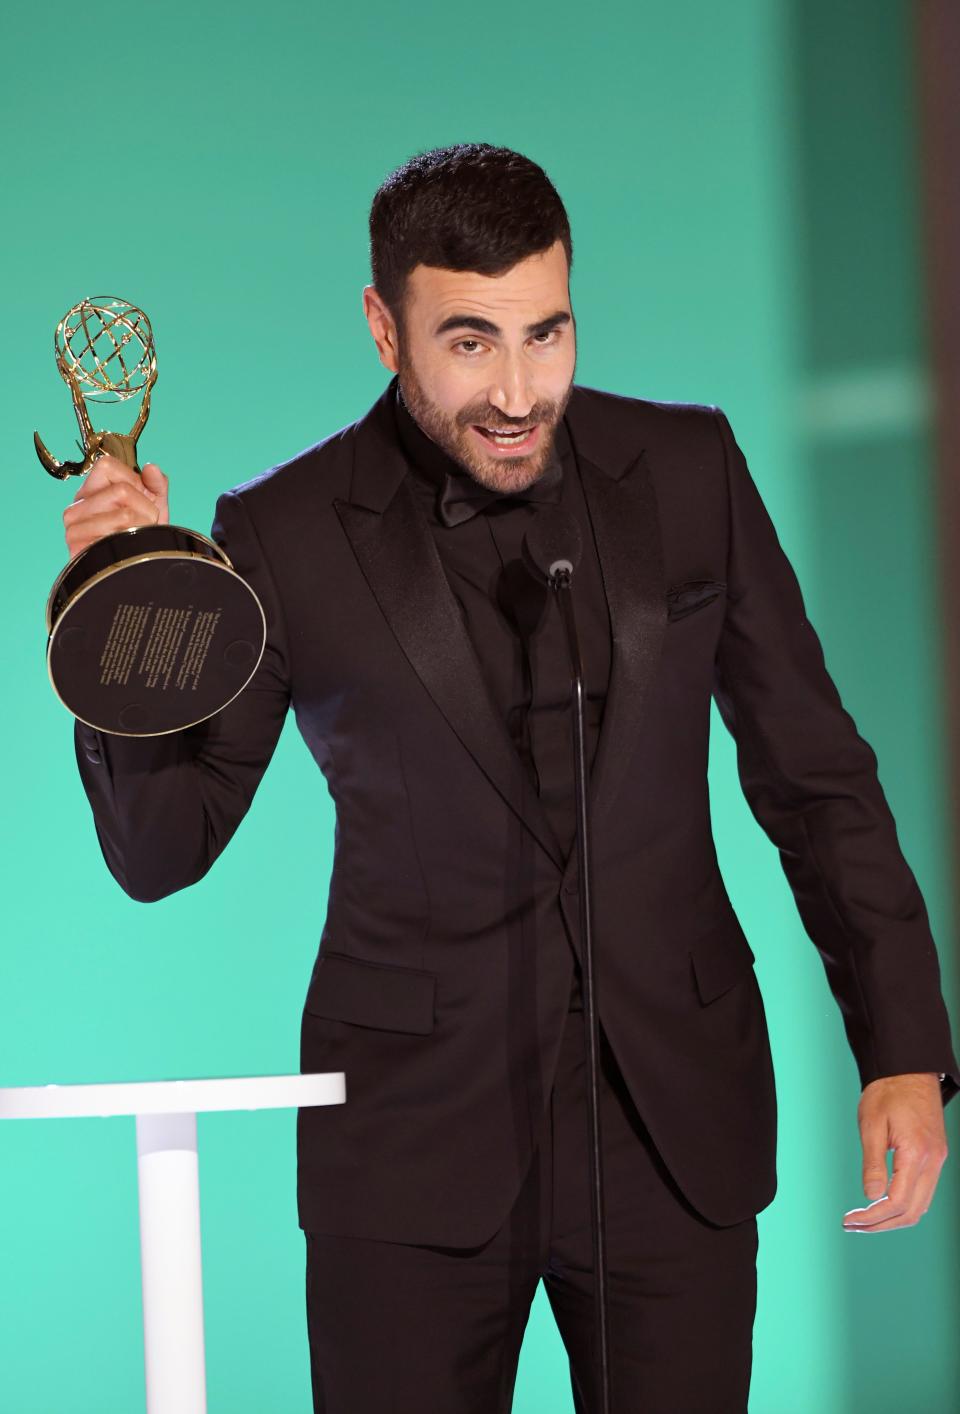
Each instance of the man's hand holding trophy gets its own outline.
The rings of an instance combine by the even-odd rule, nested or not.
[[[137,441],[146,423],[157,369],[152,329],[143,311],[125,301],[101,296],[81,300],[60,320],[55,333],[56,366],[70,389],[81,435],[82,461],[58,462],[35,432],[36,451],[47,472],[61,480],[75,474],[86,478],[63,516],[70,560],[54,584],[47,603],[48,669],[55,692],[75,717],[101,730],[127,736],[151,736],[179,730],[213,715],[235,697],[253,676],[265,646],[265,622],[262,607],[252,588],[234,571],[224,550],[208,537],[169,522],[167,478],[156,464],[137,465]],[[87,401],[123,402],[140,394],[143,400],[130,433],[93,429]]]
[[[66,541],[71,557],[78,555],[95,540],[117,532],[144,526],[169,524],[168,491],[167,478],[157,465],[145,462],[139,474],[113,455],[105,453],[97,458],[63,514]]]

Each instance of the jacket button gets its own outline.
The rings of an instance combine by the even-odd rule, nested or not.
[[[85,753],[87,761],[93,764],[100,764],[102,759],[100,753],[96,751],[88,751]]]

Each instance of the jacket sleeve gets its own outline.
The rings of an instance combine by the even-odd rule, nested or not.
[[[212,718],[180,732],[138,739],[97,731],[77,721],[74,729],[79,772],[92,810],[101,849],[111,873],[129,896],[143,902],[156,900],[196,882],[206,873],[235,831],[248,808],[277,743],[290,699],[287,651],[279,603],[273,581],[242,498],[229,491],[218,499],[212,536],[225,549],[234,568],[258,594],[267,620],[266,648],[253,678],[236,698]]]
[[[857,730],[825,665],[820,641],[806,614],[799,585],[723,411],[714,409],[727,475],[729,503],[728,603],[715,664],[714,695],[723,721],[735,739],[739,779],[754,816],[776,847],[805,929],[820,954],[832,992],[840,1008],[862,1087],[877,1077],[914,1072],[946,1073],[941,1088],[944,1104],[958,1092],[960,1077],[942,992],[938,957],[921,891],[900,849],[895,823],[878,778],[876,755]]]

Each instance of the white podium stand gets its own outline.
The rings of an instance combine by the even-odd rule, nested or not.
[[[344,1072],[312,1074],[105,1084],[0,1088],[0,1119],[136,1116],[147,1414],[206,1414],[206,1397],[196,1113],[200,1112],[298,1107],[343,1103],[345,1098]]]

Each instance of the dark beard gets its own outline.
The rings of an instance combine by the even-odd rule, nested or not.
[[[407,410],[424,433],[433,441],[465,472],[480,484],[492,490],[506,493],[525,490],[541,476],[553,454],[556,429],[572,394],[572,381],[560,403],[536,403],[524,425],[541,424],[540,444],[534,456],[485,459],[471,429],[472,425],[504,425],[503,414],[487,409],[477,409],[478,415],[460,420],[446,415],[428,399],[401,347],[398,376],[400,393]]]

